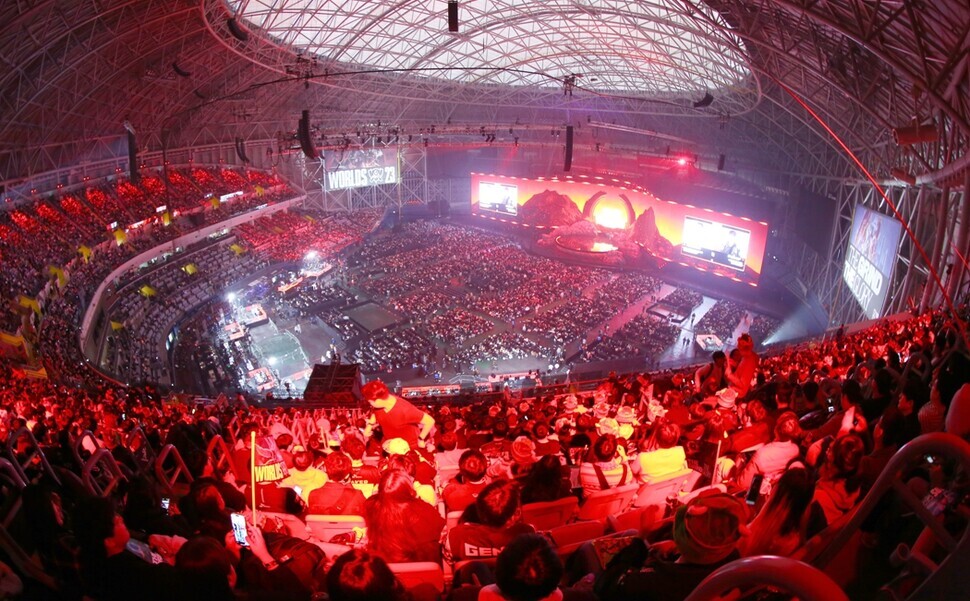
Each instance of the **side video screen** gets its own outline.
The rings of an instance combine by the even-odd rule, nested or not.
[[[515,216],[518,211],[518,188],[514,185],[483,181],[479,183],[479,191],[478,200],[480,209]]]
[[[682,254],[709,261],[716,264],[744,271],[750,239],[750,231],[733,227],[714,221],[701,219],[690,216],[684,216],[684,222]]]

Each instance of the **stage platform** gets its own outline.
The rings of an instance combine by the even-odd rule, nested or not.
[[[646,311],[650,314],[677,324],[681,324],[690,316],[681,314],[675,310],[661,302],[650,306]]]
[[[345,314],[367,331],[372,332],[389,326],[401,320],[400,316],[373,302],[369,302],[345,311]]]
[[[268,315],[261,305],[257,304],[253,304],[245,307],[238,312],[239,322],[248,327],[255,327],[267,323],[268,319]]]

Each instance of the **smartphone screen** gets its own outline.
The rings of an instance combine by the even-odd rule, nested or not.
[[[753,478],[745,498],[745,501],[750,507],[756,504],[760,496],[761,487],[764,479],[764,474],[756,474]]]
[[[234,537],[237,543],[241,546],[248,546],[247,532],[245,518],[241,513],[231,513],[231,521]]]
[[[170,498],[168,497],[163,497],[161,500],[161,508],[167,513],[169,512],[170,502]]]

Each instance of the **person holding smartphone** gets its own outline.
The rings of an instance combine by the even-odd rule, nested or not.
[[[82,580],[86,585],[86,593],[102,601],[123,601],[134,599],[165,601],[179,597],[181,587],[179,573],[173,566],[162,562],[155,563],[149,554],[137,554],[130,547],[131,537],[123,518],[116,513],[111,499],[100,497],[89,497],[79,501],[75,509],[74,522],[75,537],[78,545]]]
[[[739,549],[743,557],[762,555],[789,556],[806,541],[807,511],[812,501],[815,489],[814,477],[801,464],[795,463],[778,480],[772,490],[772,495],[748,526],[748,535],[740,540]],[[760,496],[759,491],[753,485],[749,490],[749,496]]]

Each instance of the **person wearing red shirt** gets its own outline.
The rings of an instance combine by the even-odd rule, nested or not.
[[[385,384],[379,380],[373,380],[363,386],[361,392],[363,397],[371,406],[374,410],[374,418],[377,424],[369,422],[368,426],[379,425],[383,433],[383,440],[398,438],[404,439],[412,449],[418,448],[427,438],[435,424],[433,418],[407,401],[399,398],[391,393]]]

